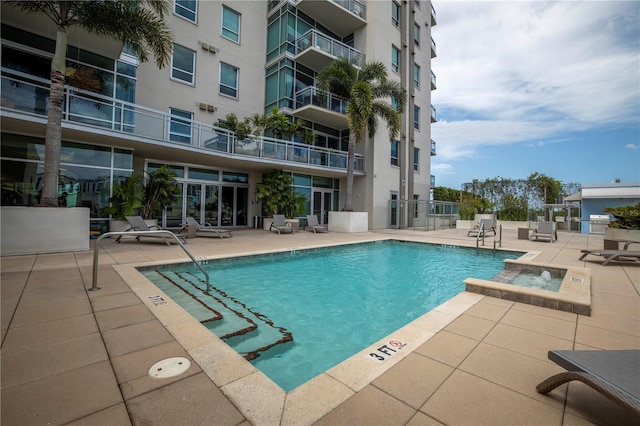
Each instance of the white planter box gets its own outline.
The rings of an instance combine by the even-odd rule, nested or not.
[[[368,212],[356,212],[334,211],[329,211],[328,228],[329,232],[338,232],[351,233],[368,232]]]
[[[474,226],[478,223],[474,220],[456,220],[456,229],[459,229],[470,230],[474,228]]]
[[[89,208],[81,207],[68,208],[62,207],[28,207],[6,206],[0,208],[1,216],[1,255],[35,254],[90,250],[89,225],[90,212]]]
[[[609,240],[627,240],[640,241],[640,230],[625,229],[606,227],[604,239]],[[637,245],[630,249],[636,250],[638,246]]]

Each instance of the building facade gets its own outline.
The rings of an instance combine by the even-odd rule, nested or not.
[[[174,0],[167,22],[175,37],[171,64],[159,70],[153,61],[141,64],[124,46],[80,32],[69,34],[68,66],[93,69],[102,83],[100,90],[93,92],[66,87],[62,129],[63,144],[59,188],[61,205],[91,208],[91,230],[106,232],[110,218],[103,211],[116,184],[133,174],[145,174],[165,164],[175,170],[183,196],[159,218],[164,227],[178,226],[188,216],[223,227],[251,227],[263,210],[255,194],[263,173],[276,169],[292,174],[294,190],[305,198],[305,214],[315,214],[326,224],[328,213],[344,206],[348,129],[345,113],[346,100],[316,90],[315,75],[337,57],[347,58],[356,66],[373,61],[385,63],[390,78],[401,82],[408,92],[401,133],[396,141],[389,141],[386,123],[381,122],[375,137],[357,143],[353,198],[353,210],[369,212],[369,229],[414,225],[416,212],[399,212],[392,200],[429,200],[433,177],[430,172],[430,157],[435,154],[435,143],[431,138],[430,125],[436,119],[430,96],[436,81],[430,65],[437,53],[430,29],[436,24],[435,11],[429,1],[286,0],[258,1],[214,1]],[[47,20],[28,16],[2,3],[2,101],[0,111],[2,130],[2,205],[37,205],[42,176],[50,63],[54,50],[55,30]],[[230,113],[240,119],[270,112],[275,108],[293,120],[300,119],[311,141],[300,132],[284,136],[266,133],[241,140],[223,126]]]

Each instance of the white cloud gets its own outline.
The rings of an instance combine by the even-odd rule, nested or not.
[[[630,144],[628,144],[624,147],[627,149],[635,151],[636,150],[640,150],[640,145]]]
[[[636,123],[640,108],[640,58],[638,54],[640,35],[639,24],[640,2],[608,1],[585,2],[463,1],[435,1],[438,24],[431,34],[437,44],[438,55],[431,64],[437,77],[437,88],[432,95],[432,102],[444,120],[432,125],[432,135],[438,144],[438,156],[449,159],[473,156],[481,146],[541,141],[558,137],[565,132],[590,130],[603,126]]]
[[[449,174],[454,173],[454,170],[452,165],[451,164],[443,163],[433,163],[431,166],[431,170],[433,174],[433,172],[437,172],[443,174]]]

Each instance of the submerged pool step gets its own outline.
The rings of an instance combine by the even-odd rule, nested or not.
[[[167,295],[220,338],[225,338],[250,332],[258,327],[256,322],[230,307],[228,301],[208,295],[201,288],[174,272],[164,271],[154,271],[157,278],[153,280]]]
[[[208,321],[201,321],[204,325],[248,360],[256,359],[263,352],[293,340],[292,334],[287,330],[274,324],[272,320],[260,313],[248,307],[238,299],[211,285],[210,291],[206,292],[206,284],[197,276],[187,271],[160,271],[156,273],[165,279],[166,287],[173,288],[168,291],[162,288],[171,298],[174,293],[182,300],[181,306],[192,306],[196,303],[202,305],[194,310],[199,313],[203,306],[220,313],[222,318]],[[187,297],[194,300],[189,301]],[[185,309],[191,313],[189,309]]]

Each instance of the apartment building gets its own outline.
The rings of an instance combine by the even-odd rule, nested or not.
[[[316,74],[337,57],[347,58],[355,65],[376,61],[386,64],[390,78],[400,81],[408,93],[400,136],[390,142],[384,121],[373,139],[367,137],[356,146],[353,210],[369,212],[369,230],[409,225],[420,215],[400,210],[392,200],[429,200],[434,178],[430,172],[430,157],[435,154],[435,143],[431,138],[430,125],[436,119],[430,96],[436,81],[430,62],[437,55],[430,29],[436,24],[435,13],[430,1],[284,0],[258,1],[215,1],[175,0],[167,20],[175,39],[171,65],[159,70],[153,61],[141,63],[120,44],[76,31],[69,35],[68,64],[94,69],[103,84],[97,93],[66,87],[62,129],[63,141],[59,193],[65,193],[64,205],[91,208],[91,230],[107,231],[110,218],[103,213],[114,186],[132,174],[143,174],[166,164],[176,172],[183,196],[158,219],[164,227],[178,226],[187,215],[223,227],[251,227],[263,210],[255,194],[263,173],[276,169],[292,174],[295,192],[306,197],[305,209],[326,224],[329,211],[339,210],[344,204],[348,134],[345,100],[316,89]],[[56,31],[47,20],[25,15],[2,3],[2,101],[0,111],[2,130],[2,205],[32,205],[38,202],[43,166],[49,72]],[[270,134],[242,139],[220,125],[231,112],[240,119],[269,112],[275,107],[293,119],[303,119],[304,128],[313,133],[313,141],[303,140],[299,134],[283,139]]]

